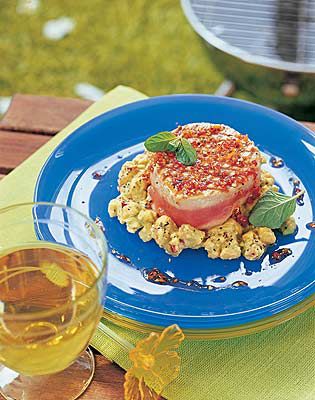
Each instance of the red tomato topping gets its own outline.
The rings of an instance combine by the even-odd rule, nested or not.
[[[171,188],[174,192],[181,193],[188,196],[198,194],[208,189],[213,190],[227,191],[231,188],[245,185],[249,181],[250,177],[256,180],[259,169],[259,152],[247,135],[243,135],[237,132],[233,129],[224,125],[205,124],[193,124],[178,128],[173,132],[177,135],[186,138],[193,146],[196,150],[198,158],[196,164],[191,166],[186,166],[180,163],[176,158],[174,153],[168,152],[157,152],[152,155],[151,163],[159,174],[163,182]]]

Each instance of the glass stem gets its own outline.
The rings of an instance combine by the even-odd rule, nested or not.
[[[135,348],[135,346],[133,344],[126,340],[116,333],[106,325],[101,322],[100,322],[98,326],[98,329],[103,332],[106,336],[112,340],[122,348],[129,353],[129,352]]]

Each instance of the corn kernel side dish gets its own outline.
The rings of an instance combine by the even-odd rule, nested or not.
[[[267,246],[275,243],[276,239],[274,232],[268,227],[257,227],[247,224],[242,224],[235,215],[222,224],[205,231],[196,228],[188,224],[184,224],[178,227],[172,219],[166,215],[159,216],[152,208],[152,201],[147,190],[149,186],[149,154],[145,153],[136,156],[132,161],[128,161],[123,165],[119,174],[118,185],[120,195],[109,202],[108,211],[111,217],[117,217],[121,224],[126,224],[127,232],[134,233],[138,232],[140,238],[145,242],[153,240],[170,255],[177,256],[186,248],[196,249],[203,248],[207,251],[208,257],[212,259],[219,258],[227,260],[239,258],[242,254],[247,260],[257,260],[264,254]],[[261,176],[261,197],[268,189],[279,190],[274,184],[274,177],[262,169]],[[295,229],[294,217],[290,217],[281,228],[283,234],[287,234]],[[240,207],[240,215],[246,218],[258,199],[248,205]]]

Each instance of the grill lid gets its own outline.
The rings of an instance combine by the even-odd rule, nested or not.
[[[184,13],[197,33],[205,39],[208,43],[221,50],[245,61],[251,63],[288,71],[311,73],[315,73],[315,0],[266,0],[262,1],[252,0],[181,0]]]

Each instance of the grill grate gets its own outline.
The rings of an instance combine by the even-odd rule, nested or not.
[[[315,0],[182,0],[182,6],[189,21],[193,27],[207,42],[223,51],[248,62],[288,71],[298,72],[315,73]]]

